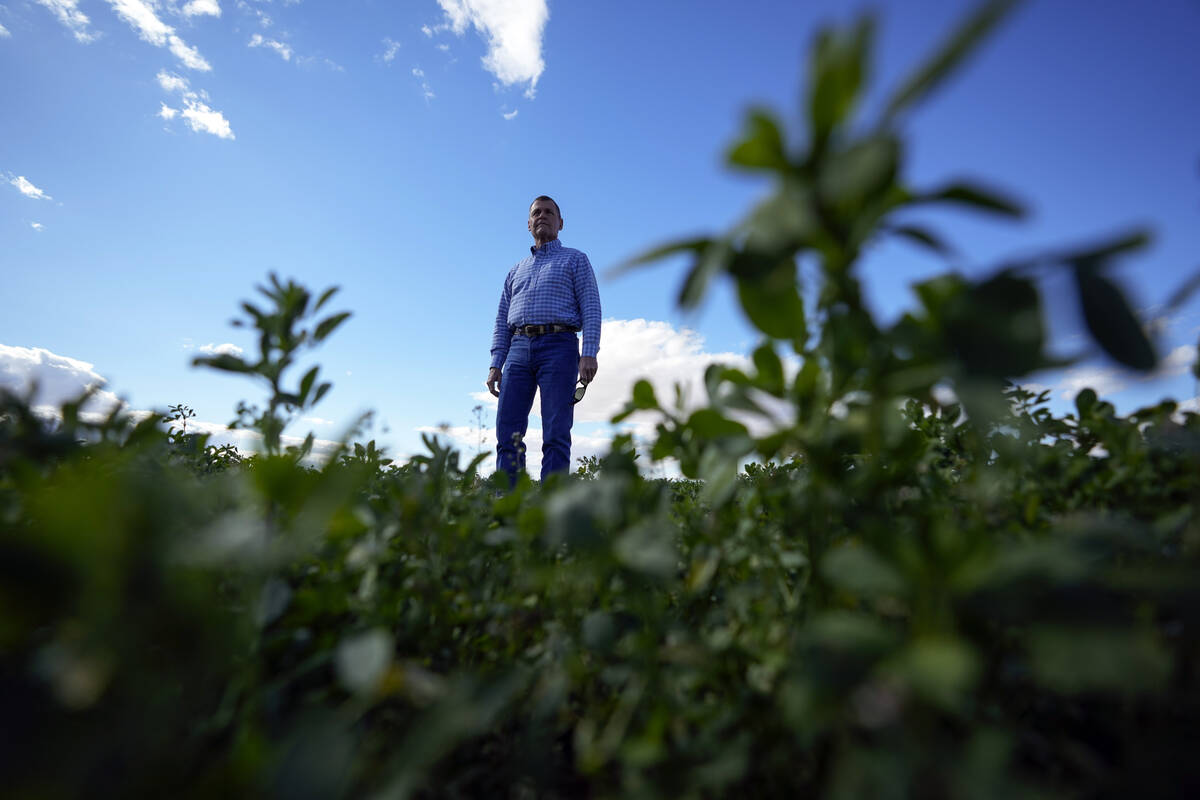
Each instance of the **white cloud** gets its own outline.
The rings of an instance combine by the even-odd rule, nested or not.
[[[502,111],[502,115],[505,120],[511,120],[515,118],[518,114],[518,110],[514,110],[506,113]]]
[[[383,40],[386,49],[381,58],[385,63],[391,63],[394,59],[401,46],[400,43],[386,36]]]
[[[94,41],[98,36],[88,31],[89,19],[84,13],[78,10],[78,0],[35,0],[41,5],[54,13],[62,24],[71,30],[76,40],[85,43]]]
[[[107,0],[114,10],[138,35],[142,40],[159,47],[167,47],[186,67],[200,71],[209,71],[212,67],[199,53],[196,49],[186,44],[175,32],[173,27],[161,21],[155,13],[154,8],[147,0]]]
[[[1061,399],[1073,400],[1079,392],[1086,388],[1091,388],[1101,397],[1110,396],[1125,389],[1129,384],[1125,372],[1111,367],[1102,367],[1086,366],[1067,370],[1058,386]]]
[[[542,56],[542,39],[549,12],[546,0],[437,0],[445,13],[447,24],[454,33],[461,36],[469,26],[474,27],[487,43],[487,52],[482,60],[484,68],[506,86],[517,84],[527,84],[526,97],[532,97],[545,66]]]
[[[1188,372],[1196,362],[1198,354],[1196,345],[1182,345],[1175,348],[1162,359],[1158,368],[1148,379],[1152,380],[1165,377],[1173,377]]]
[[[274,50],[278,55],[286,61],[291,59],[293,52],[291,47],[285,43],[270,39],[265,39],[262,35],[255,33],[247,45],[252,48],[265,47]]]
[[[43,348],[14,347],[0,344],[0,386],[28,399],[36,415],[47,420],[61,419],[60,408],[63,403],[78,400],[88,388],[97,390],[82,407],[80,416],[86,421],[100,422],[117,407],[125,408],[126,404],[113,393],[102,389],[107,382],[95,369],[93,364],[54,353]],[[211,435],[209,443],[215,445],[232,444],[245,454],[260,449],[262,438],[258,432],[244,429],[230,430],[226,424],[194,419],[187,420],[187,431]],[[315,439],[309,463],[318,464],[334,453],[340,445],[336,440]],[[284,446],[300,446],[305,437],[285,435],[280,438]],[[151,411],[128,411],[135,420],[144,419]],[[314,424],[334,424],[318,417],[301,420]]]
[[[231,343],[215,344],[210,343],[197,348],[199,352],[211,355],[215,355],[219,354],[240,356],[244,352],[243,348]]]
[[[207,104],[208,96],[204,91],[197,92],[190,89],[188,81],[183,77],[161,70],[156,76],[161,87],[166,91],[179,93],[184,106],[182,111],[168,107],[164,103],[158,115],[164,119],[173,119],[177,114],[181,114],[193,131],[209,133],[225,139],[235,139],[230,124],[220,111],[214,110]]]
[[[1127,389],[1132,382],[1152,382],[1175,377],[1186,373],[1197,360],[1197,349],[1195,345],[1180,345],[1161,359],[1159,365],[1152,373],[1140,374],[1116,367],[1102,366],[1085,366],[1068,369],[1056,388],[1060,390],[1060,397],[1071,401],[1083,388],[1092,388],[1102,399]],[[1048,388],[1038,384],[1024,384],[1032,391],[1031,387]]]
[[[11,37],[11,33],[0,23],[0,38],[7,38]]]
[[[412,73],[420,82],[423,95],[427,101],[436,97],[436,96],[426,78],[423,70],[418,67],[413,67]]]
[[[8,174],[8,182],[26,196],[35,199],[51,200],[52,198],[41,189],[33,184],[23,176],[15,176]]]
[[[187,79],[173,73],[168,73],[164,70],[161,70],[157,73],[156,78],[162,89],[169,92],[187,92],[189,85]]]
[[[440,43],[436,45],[437,49],[443,52],[449,52],[450,48],[449,44],[444,43]]]
[[[306,422],[313,425],[328,426],[333,425],[334,421],[316,417],[304,417],[299,421]]]
[[[30,224],[32,228],[36,231],[40,232],[44,230],[44,224],[37,222],[31,222]]]
[[[187,45],[178,36],[172,35],[169,39],[169,49],[186,67],[199,71],[211,71],[211,65],[201,56],[196,48]]]
[[[421,29],[422,33],[427,37],[432,37],[434,34],[434,30],[428,25],[423,25]]]
[[[193,131],[210,133],[224,139],[234,140],[235,136],[228,121],[220,111],[214,110],[202,102],[192,101],[185,98],[186,108],[182,111],[182,115],[188,122]]]
[[[83,409],[104,414],[122,404],[115,394],[101,389],[107,382],[95,369],[93,364],[56,354],[43,348],[27,348],[0,344],[0,386],[25,398],[32,391],[31,406],[57,409],[64,402],[76,400],[89,388],[98,389]]]
[[[221,17],[221,10],[217,0],[191,0],[182,7],[181,13],[186,17],[193,17],[197,16],[208,15],[217,17]]]

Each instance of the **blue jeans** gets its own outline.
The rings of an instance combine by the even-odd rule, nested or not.
[[[551,473],[568,470],[570,463],[571,430],[574,410],[573,397],[578,377],[579,347],[575,333],[559,332],[533,337],[513,335],[503,371],[497,414],[497,467],[509,475],[510,485],[514,484],[518,475],[525,467],[525,446],[523,440],[526,433],[535,390],[540,390],[543,445],[541,476],[543,480]]]

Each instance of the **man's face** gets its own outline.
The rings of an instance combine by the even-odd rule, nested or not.
[[[529,211],[528,228],[535,240],[544,242],[556,239],[563,226],[563,222],[553,202],[546,200],[539,200],[534,202]]]

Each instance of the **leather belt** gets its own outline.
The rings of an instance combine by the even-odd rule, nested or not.
[[[513,334],[531,337],[550,333],[567,332],[578,332],[578,328],[572,326],[559,324],[549,324],[545,325],[527,325],[514,327]]]

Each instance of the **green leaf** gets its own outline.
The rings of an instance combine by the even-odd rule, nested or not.
[[[727,253],[723,254],[728,270],[735,275],[768,271],[780,258],[810,245],[820,229],[810,186],[797,180],[788,180],[781,183],[777,190],[755,206],[751,212],[738,226],[737,233],[742,242],[742,252],[738,254],[742,262],[736,265],[729,264],[731,255]],[[748,259],[755,261],[757,266],[747,269],[744,262]]]
[[[743,436],[747,434],[747,429],[743,424],[727,418],[714,409],[704,408],[696,411],[688,418],[687,425],[697,435],[706,439],[712,439],[729,436]]]
[[[731,165],[755,169],[782,171],[789,169],[784,141],[777,122],[769,113],[763,110],[753,110],[748,114],[747,121],[748,130],[744,138],[731,149],[728,160]]]
[[[351,312],[341,312],[322,321],[318,324],[313,334],[314,341],[319,342],[329,335],[340,325],[351,316]]]
[[[667,578],[674,574],[678,567],[679,556],[674,543],[670,526],[647,517],[619,536],[613,545],[613,553],[617,561],[627,567],[652,577]]]
[[[305,402],[311,390],[319,371],[319,366],[313,366],[303,377],[301,381],[299,394],[298,394],[300,405]]]
[[[966,206],[975,210],[998,214],[1012,218],[1022,218],[1025,212],[1022,206],[1014,200],[1006,197],[992,189],[986,189],[975,184],[957,183],[930,192],[915,195],[911,198],[910,203],[947,203]]]
[[[820,171],[818,183],[821,199],[848,220],[864,214],[864,206],[870,205],[876,207],[891,193],[901,158],[901,145],[894,136],[882,135],[863,140],[827,159]]]
[[[976,49],[1016,4],[1017,0],[989,0],[978,7],[947,39],[937,52],[902,83],[889,102],[884,114],[884,122],[889,121],[903,111],[922,101],[957,69]]]
[[[1097,245],[1093,245],[1079,250],[1061,254],[1053,258],[1066,263],[1081,271],[1096,272],[1106,268],[1115,257],[1143,249],[1150,243],[1152,237],[1149,231],[1141,229],[1126,233]]]
[[[1096,404],[1098,400],[1097,394],[1092,388],[1085,388],[1078,393],[1075,400],[1075,404],[1080,419],[1085,418]]]
[[[332,387],[331,383],[327,382],[320,385],[317,389],[311,405],[315,406]]]
[[[809,116],[814,138],[814,147],[819,149],[839,125],[845,121],[854,107],[869,69],[868,60],[874,33],[873,20],[864,17],[849,32],[827,29],[818,34],[810,64]]]
[[[1154,369],[1158,360],[1153,347],[1121,291],[1114,283],[1086,266],[1076,266],[1075,275],[1085,321],[1096,342],[1115,360],[1124,365],[1145,372]]]
[[[979,676],[981,666],[979,656],[969,644],[959,639],[943,638],[922,638],[913,642],[897,656],[890,669],[901,677],[919,694],[932,703],[949,711],[959,710],[966,704]]]
[[[1003,272],[971,287],[947,308],[947,317],[943,331],[947,348],[957,356],[969,374],[999,377],[1018,377],[1044,366],[1045,332],[1038,289],[1030,280]]]
[[[727,268],[733,253],[732,248],[726,238],[711,241],[710,246],[698,254],[682,285],[677,301],[680,307],[687,309],[696,307],[703,298],[709,283],[714,276]]]
[[[789,259],[762,279],[742,278],[737,279],[738,296],[742,307],[750,321],[757,329],[771,338],[803,342],[807,335],[804,306],[796,286],[794,264]]]
[[[895,595],[904,593],[907,587],[904,578],[897,569],[872,550],[865,546],[843,545],[829,552],[821,562],[821,573],[830,584],[849,592],[868,596]]]
[[[1055,690],[1070,693],[1104,690],[1125,694],[1166,691],[1172,665],[1171,653],[1150,633],[1131,630],[1041,627],[1031,632],[1029,639],[1030,656],[1034,675],[1040,684]]]
[[[782,396],[785,390],[783,367],[782,362],[772,345],[768,342],[756,349],[753,354],[753,359],[757,373],[757,383],[759,387],[776,396]]]
[[[212,357],[198,357],[193,359],[192,366],[205,366],[224,371],[239,373],[254,373],[253,367],[240,358],[230,354],[220,354]]]
[[[950,257],[954,255],[954,250],[937,236],[927,229],[919,226],[903,225],[888,229],[890,233],[897,235],[944,257]]]
[[[856,652],[867,654],[877,654],[894,646],[897,640],[895,632],[886,626],[877,616],[844,610],[833,610],[816,614],[802,630],[802,637],[816,647],[817,652],[829,651]]]
[[[700,458],[698,473],[704,484],[701,496],[704,501],[714,506],[718,506],[726,502],[732,494],[736,484],[737,470],[737,458],[720,447],[712,445],[706,447]]]
[[[633,390],[632,402],[634,407],[639,410],[656,410],[660,408],[653,386],[646,379],[640,379],[635,384]]]
[[[1200,290],[1200,270],[1199,270],[1176,289],[1166,303],[1164,311],[1168,313],[1174,312],[1180,307],[1198,290]]]
[[[339,291],[340,287],[334,286],[325,290],[319,298],[313,309],[314,313],[318,312],[323,306],[333,295]]]
[[[652,249],[629,259],[609,271],[606,276],[610,278],[615,277],[633,268],[664,259],[669,256],[684,253],[691,253],[701,255],[713,244],[713,240],[707,237],[699,237],[674,241]]]
[[[260,326],[264,319],[267,315],[256,307],[248,302],[242,302],[241,305],[242,309],[251,317],[255,320],[256,324]]]

